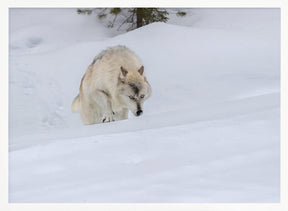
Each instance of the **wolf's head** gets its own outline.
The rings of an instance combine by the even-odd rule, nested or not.
[[[146,99],[150,97],[151,93],[151,87],[146,78],[144,74],[144,67],[142,66],[136,71],[129,71],[125,69],[125,68],[121,66],[120,70],[119,81],[119,95],[122,100],[122,101],[132,113],[136,116],[140,116],[143,112],[143,104]]]

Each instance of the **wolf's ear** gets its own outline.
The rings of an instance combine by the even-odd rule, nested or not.
[[[137,71],[141,74],[139,75],[143,75],[144,70],[144,66],[141,66],[139,70]]]
[[[121,66],[120,77],[120,79],[123,83],[125,80],[125,78],[128,72],[126,69]]]
[[[121,75],[123,78],[126,77],[126,76],[128,72],[126,69],[121,66]]]

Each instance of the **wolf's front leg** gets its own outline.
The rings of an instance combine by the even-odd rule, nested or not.
[[[112,112],[108,112],[106,111],[103,115],[102,122],[105,123],[103,122],[108,122],[115,121],[114,114],[113,110]]]
[[[96,89],[95,95],[93,97],[95,101],[102,109],[103,113],[102,122],[106,122],[115,121],[114,115],[114,111],[113,113],[111,103],[111,98],[110,94],[106,92],[103,90],[98,89],[97,91]]]

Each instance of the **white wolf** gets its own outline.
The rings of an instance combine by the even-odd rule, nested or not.
[[[106,49],[96,56],[88,68],[82,79],[78,95],[74,100],[72,104],[72,112],[80,112],[84,125],[93,124],[103,122],[107,122],[126,119],[128,118],[128,109],[136,116],[140,116],[143,112],[143,103],[151,94],[151,87],[146,78],[144,72],[144,68],[141,63],[139,58],[130,50],[124,46],[117,46]]]

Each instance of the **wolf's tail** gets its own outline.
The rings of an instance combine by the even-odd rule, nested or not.
[[[72,103],[71,108],[72,112],[79,112],[80,102],[80,100],[79,93],[74,99]]]

